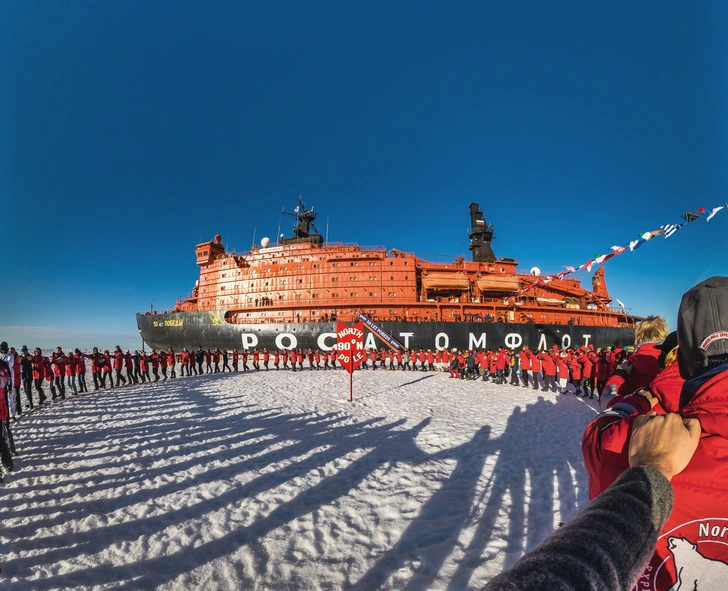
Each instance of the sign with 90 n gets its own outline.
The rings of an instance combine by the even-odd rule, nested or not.
[[[352,376],[353,372],[361,362],[365,360],[363,322],[350,326],[338,321],[337,326],[337,332],[336,355],[337,361],[350,373],[350,401],[353,401],[353,393]]]

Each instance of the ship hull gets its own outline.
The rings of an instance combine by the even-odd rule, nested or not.
[[[191,312],[160,314],[137,314],[137,325],[143,341],[151,348],[180,350],[185,347],[191,349],[200,346],[206,349],[215,347],[241,350],[294,348],[330,350],[336,342],[336,322],[293,323],[289,324],[234,324],[224,321],[224,311],[211,312]],[[378,322],[380,326],[408,349],[495,349],[501,346],[516,349],[527,345],[532,349],[547,349],[557,345],[562,348],[591,345],[604,348],[620,341],[625,345],[634,343],[634,329],[617,327],[479,322]],[[388,347],[366,328],[365,347],[382,349]]]

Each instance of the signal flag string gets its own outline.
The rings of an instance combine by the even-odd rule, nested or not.
[[[517,292],[512,293],[509,297],[518,297],[537,287],[545,285],[556,279],[560,280],[574,273],[585,270],[589,273],[595,265],[602,265],[613,257],[628,251],[633,252],[656,236],[663,235],[665,239],[669,238],[686,225],[704,217],[708,223],[719,211],[728,208],[727,204],[712,208],[698,208],[693,212],[689,211],[681,215],[682,222],[661,225],[659,229],[638,234],[638,238],[623,246],[612,246],[607,254],[595,254],[594,258],[577,267],[565,266],[566,271],[540,278]]]

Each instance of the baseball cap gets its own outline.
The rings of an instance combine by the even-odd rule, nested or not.
[[[711,357],[728,355],[728,277],[717,276],[708,279],[696,285],[684,294],[681,301],[678,314],[677,336],[681,355],[692,368],[703,368],[709,366]]]

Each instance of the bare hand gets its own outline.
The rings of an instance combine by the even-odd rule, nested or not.
[[[662,415],[652,414],[636,417],[632,431],[629,448],[629,460],[630,466],[651,466],[659,470],[670,480],[687,466],[697,448],[700,439],[701,429],[699,419],[683,419],[679,414],[673,413]]]

